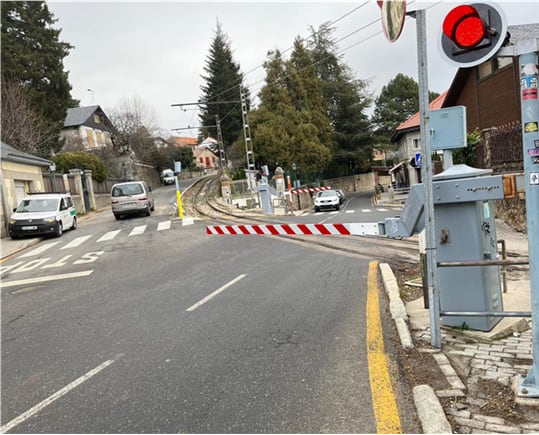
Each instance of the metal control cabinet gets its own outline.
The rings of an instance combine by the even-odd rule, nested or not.
[[[503,198],[503,184],[501,176],[483,176],[486,171],[472,168],[462,165],[457,165],[433,178],[433,192],[437,259],[439,263],[493,260],[497,259],[497,243],[495,219],[492,200]],[[438,273],[441,311],[470,312],[503,311],[503,305],[499,266],[489,265],[487,266],[472,266],[438,267]],[[442,323],[447,326],[462,327],[478,330],[489,331],[500,321],[502,317],[442,316]]]

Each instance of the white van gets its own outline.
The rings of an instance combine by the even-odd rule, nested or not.
[[[61,236],[65,229],[77,229],[77,219],[76,212],[73,201],[69,193],[46,193],[30,193],[24,197],[9,219],[8,228],[9,235],[14,239],[25,236]]]
[[[175,177],[174,172],[170,169],[166,169],[162,171],[161,176],[162,183],[165,185],[174,184],[175,182]]]

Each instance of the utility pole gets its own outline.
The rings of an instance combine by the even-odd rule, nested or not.
[[[242,87],[240,87],[240,95],[242,115],[246,153],[247,166],[246,173],[248,184],[250,190],[254,189],[255,185],[256,185],[254,173],[255,171],[255,164],[253,151],[248,120],[247,106],[244,92]]]
[[[216,122],[217,134],[217,138],[219,150],[219,159],[220,157],[219,165],[222,170],[226,166],[225,162],[224,147],[221,130],[219,115],[215,115]]]
[[[425,198],[425,227],[426,241],[427,281],[430,309],[431,344],[435,348],[441,348],[440,312],[440,297],[438,284],[436,250],[432,174],[432,159],[430,141],[429,118],[428,74],[427,55],[426,18],[426,10],[417,10],[408,14],[416,19],[417,39],[418,75],[420,115],[420,126],[422,150],[422,159],[421,172]]]
[[[519,68],[521,80],[521,107],[523,142],[523,152],[525,179],[525,185],[529,266],[531,298],[532,327],[533,365],[526,377],[518,379],[519,395],[527,397],[539,398],[539,224],[538,220],[539,212],[539,103],[537,91],[537,84],[539,80],[538,66],[538,57],[539,39],[529,42],[528,46],[523,48],[519,58]]]

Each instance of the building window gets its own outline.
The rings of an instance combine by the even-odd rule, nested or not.
[[[93,131],[88,129],[87,128],[86,133],[88,142],[88,146],[91,148],[95,148],[95,143],[93,133]]]
[[[480,79],[484,78],[492,74],[493,70],[493,66],[491,61],[489,60],[480,64],[478,70]]]
[[[100,119],[99,115],[95,114],[93,115],[94,121],[96,124],[100,124]]]
[[[416,139],[418,138],[414,139],[413,140],[413,148],[416,149],[420,148],[420,139]]]

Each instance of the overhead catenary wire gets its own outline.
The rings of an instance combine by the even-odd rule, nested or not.
[[[263,87],[255,87],[263,82],[267,79],[263,78],[248,85],[243,85],[243,82],[240,82],[212,97],[211,100],[206,101],[206,103],[211,104],[217,98],[242,86],[251,94],[256,93]],[[383,34],[383,29],[368,36],[337,51],[334,55],[340,55],[349,50],[364,43],[377,36]],[[381,17],[380,17],[335,40],[335,44],[336,44],[345,40],[381,21]],[[370,3],[369,1],[365,1],[365,2],[337,18],[321,25],[321,27],[329,27],[340,21]],[[243,78],[263,67],[265,63],[261,63],[243,74]],[[444,2],[444,0],[439,0],[439,1],[426,7],[425,9],[430,9]],[[325,59],[321,59],[303,68],[307,68],[316,65]],[[283,54],[291,50],[294,46],[292,45],[279,53]],[[408,3],[409,6],[417,0],[413,0]],[[307,40],[307,38],[299,38],[303,41]],[[214,104],[221,103],[223,102],[214,102]]]
[[[368,4],[369,4],[369,1],[362,2],[363,3],[337,18],[322,25],[326,27],[329,27],[345,18]],[[212,97],[212,100],[222,96],[231,91],[242,85],[242,83],[238,83],[233,86]],[[244,77],[256,71],[264,66],[264,62],[247,71],[243,76]],[[281,52],[283,55],[294,48],[294,45],[292,45]],[[247,89],[259,83],[265,79],[262,79],[251,85],[247,87]],[[302,42],[306,40],[306,38],[301,38]]]

